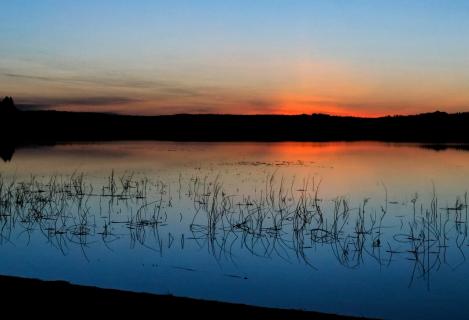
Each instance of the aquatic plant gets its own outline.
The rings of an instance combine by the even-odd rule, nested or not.
[[[305,179],[298,185],[274,174],[266,176],[263,190],[254,194],[228,194],[219,175],[214,178],[195,176],[186,181],[179,175],[177,202],[191,203],[186,212],[175,212],[171,183],[150,180],[126,171],[118,177],[113,170],[108,177],[91,179],[83,173],[74,172],[69,176],[52,176],[44,179],[34,176],[21,180],[0,176],[0,244],[11,243],[21,237],[30,240],[33,233],[37,231],[47,239],[48,243],[65,255],[72,245],[78,245],[87,259],[86,250],[98,239],[107,246],[118,239],[129,239],[131,247],[141,246],[160,253],[178,244],[183,250],[189,240],[200,248],[205,248],[219,262],[224,259],[236,264],[234,250],[247,250],[251,255],[264,258],[276,257],[288,261],[297,260],[315,270],[315,249],[327,247],[341,265],[348,268],[357,268],[364,263],[374,261],[381,266],[387,266],[398,256],[413,262],[411,282],[417,277],[429,281],[429,274],[447,263],[445,252],[452,245],[461,253],[461,265],[466,260],[463,247],[467,245],[468,222],[467,217],[467,194],[457,198],[452,206],[441,207],[435,189],[429,204],[421,203],[417,194],[411,197],[408,214],[397,217],[400,226],[388,227],[386,223],[396,222],[396,217],[391,217],[387,189],[384,183],[381,205],[370,207],[371,199],[365,198],[355,207],[347,197],[341,196],[328,200],[320,197],[320,181]],[[180,223],[188,228],[178,236],[163,228],[170,223]],[[190,215],[190,222],[182,221]]]

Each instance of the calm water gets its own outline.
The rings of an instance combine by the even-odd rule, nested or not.
[[[466,317],[469,309],[465,301],[469,293],[469,277],[466,192],[469,188],[469,152],[452,149],[438,151],[420,146],[372,143],[209,143],[120,142],[116,143],[78,144],[18,149],[10,162],[1,162],[0,219],[0,273],[45,279],[61,279],[80,284],[278,307],[303,309],[342,314],[390,318],[419,318]]]

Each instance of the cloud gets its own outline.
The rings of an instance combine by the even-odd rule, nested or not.
[[[50,75],[46,74],[39,75],[26,73],[8,72],[4,70],[0,74],[4,78],[16,79],[22,82],[21,86],[25,88],[31,87],[31,81],[36,85],[42,83],[50,89],[52,83],[54,90],[63,90],[63,94],[74,95],[73,91],[88,92],[96,92],[97,90],[103,92],[105,96],[113,96],[118,89],[121,92],[125,91],[128,95],[136,94],[135,95],[150,97],[154,100],[171,100],[175,98],[192,98],[208,96],[220,90],[212,87],[195,86],[177,81],[166,81],[155,79],[136,79],[130,75],[113,73],[105,76],[85,75],[65,76],[61,74]],[[97,105],[108,105],[106,98],[98,98],[95,102],[93,97],[88,101],[79,101],[75,102],[70,100],[64,102],[79,105],[89,105],[93,103]],[[41,92],[35,92],[35,96],[41,96]],[[63,104],[54,100],[53,104]],[[57,89],[58,84],[61,89]],[[35,104],[38,104],[36,100]]]
[[[143,112],[149,114],[185,114],[189,113],[200,114],[223,113],[223,112],[219,107],[207,105],[191,104],[184,105],[169,105],[165,106],[161,105],[151,106],[147,113]],[[145,109],[141,110],[145,111]]]
[[[250,106],[256,108],[262,108],[262,109],[266,108],[270,109],[269,108],[277,107],[277,103],[274,102],[270,100],[254,99],[253,100],[249,100],[244,103],[248,106]]]
[[[18,78],[23,79],[38,80],[47,81],[51,81],[51,78],[46,77],[42,76],[27,75],[23,74],[9,73],[2,73],[3,76],[11,78]]]
[[[25,111],[44,110],[51,109],[52,106],[48,104],[43,104],[25,103],[16,103],[16,106],[21,110]]]
[[[17,104],[21,110],[42,110],[53,109],[58,107],[69,106],[94,106],[98,107],[107,106],[113,106],[117,105],[141,102],[143,100],[126,97],[96,96],[98,97],[87,97],[79,98],[81,97],[67,98],[30,98],[24,101],[20,100]]]
[[[125,104],[135,102],[139,102],[142,100],[126,97],[85,97],[81,98],[74,98],[57,100],[55,104],[64,105],[75,105],[96,106],[103,106],[121,104]]]
[[[77,84],[84,84],[105,86],[122,87],[142,88],[163,87],[170,86],[170,84],[165,82],[151,80],[133,79],[125,75],[108,77],[98,77],[91,75],[77,76],[73,76],[43,75],[37,75],[20,73],[4,72],[0,74],[5,77],[29,80],[41,81],[58,83]]]

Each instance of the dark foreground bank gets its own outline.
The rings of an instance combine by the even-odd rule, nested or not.
[[[168,318],[167,314],[176,320],[179,316],[210,317],[219,316],[220,318],[257,319],[358,319],[351,317],[346,317],[321,313],[257,307],[239,304],[235,304],[176,297],[168,295],[157,295],[122,291],[75,285],[62,281],[45,281],[7,276],[0,276],[1,300],[4,307],[20,305],[24,307],[24,312],[35,311],[37,315],[46,314],[53,318],[63,313],[58,310],[68,310],[67,316],[94,315],[103,313],[107,316],[122,316],[126,314],[136,315],[150,315],[154,318]]]

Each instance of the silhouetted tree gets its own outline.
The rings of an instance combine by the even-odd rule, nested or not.
[[[19,110],[16,108],[12,97],[10,97],[6,96],[2,101],[0,105],[0,112],[3,113],[13,113]]]

